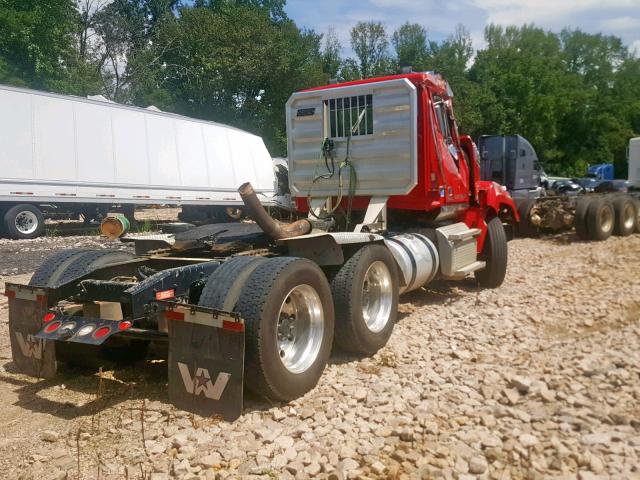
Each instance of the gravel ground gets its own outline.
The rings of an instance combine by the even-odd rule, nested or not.
[[[103,237],[99,236],[97,227],[81,227],[81,223],[64,221],[56,222],[47,221],[47,230],[45,236],[31,240],[13,240],[5,238],[0,238],[0,282],[8,276],[33,272],[52,251],[73,248],[107,248],[133,251],[133,245],[110,241]],[[181,208],[148,208],[137,210],[135,215],[140,227],[144,230],[153,229],[162,223],[176,221]],[[80,229],[83,234],[77,234]]]
[[[6,303],[0,303],[0,412],[0,476],[8,478],[141,478],[159,480],[167,478],[389,478],[506,479],[511,478],[640,479],[640,235],[597,243],[580,243],[571,234],[538,240],[511,241],[509,272],[504,286],[496,290],[478,290],[473,282],[445,283],[401,298],[401,315],[388,346],[371,358],[357,358],[335,353],[317,388],[296,402],[274,405],[246,393],[244,415],[233,424],[186,414],[167,404],[165,365],[159,361],[93,376],[65,370],[54,381],[40,381],[13,373],[8,345]],[[0,247],[1,266],[11,260]],[[24,281],[29,275],[10,278]]]

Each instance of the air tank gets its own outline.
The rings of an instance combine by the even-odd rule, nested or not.
[[[408,233],[390,236],[385,239],[385,243],[393,255],[399,266],[402,277],[404,277],[404,284],[400,288],[400,294],[405,293],[419,288],[431,281],[437,275],[439,268],[439,260],[438,251],[434,243],[427,236],[417,233]]]

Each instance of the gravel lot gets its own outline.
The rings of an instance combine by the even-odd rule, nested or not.
[[[0,470],[2,478],[88,478],[267,478],[442,478],[464,480],[475,478],[506,479],[510,478],[623,479],[640,478],[640,235],[597,243],[579,243],[572,234],[536,240],[516,240],[510,243],[510,264],[506,283],[498,290],[478,290],[472,281],[442,284],[401,298],[401,315],[389,345],[372,358],[357,358],[335,353],[317,388],[300,400],[279,406],[245,394],[246,413],[233,425],[180,412],[167,403],[165,364],[155,361],[131,368],[103,373],[102,377],[65,370],[53,381],[40,381],[14,373],[10,360],[6,301],[0,299]],[[37,259],[58,246],[56,239],[8,244],[0,242],[0,272],[8,272],[12,281],[27,281],[30,275],[19,275],[36,263],[21,264],[25,257]]]

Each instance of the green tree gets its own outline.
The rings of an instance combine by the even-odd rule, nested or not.
[[[101,74],[104,91],[109,98],[121,102],[127,102],[136,96],[137,84],[146,84],[146,78],[157,65],[158,58],[150,54],[152,40],[158,27],[164,20],[174,18],[174,11],[179,2],[178,0],[115,0],[96,11],[93,16],[93,28],[98,36],[94,44],[94,60]]]
[[[522,134],[532,142],[540,156],[551,171],[564,168],[562,151],[558,149],[559,122],[571,106],[570,93],[575,87],[567,73],[559,39],[557,35],[543,30],[532,25],[503,27],[491,24],[485,29],[486,48],[478,52],[469,76],[483,88],[482,103],[479,107],[483,117],[481,130],[485,133]]]
[[[358,62],[358,69],[360,78],[367,78],[392,72],[392,62],[388,54],[388,41],[385,29],[381,22],[359,22],[351,29],[351,45],[356,55]]]
[[[194,3],[196,7],[207,7],[219,11],[227,9],[230,7],[244,7],[252,9],[258,9],[267,13],[272,20],[279,22],[289,20],[284,8],[286,4],[286,0],[196,0]]]
[[[248,129],[262,136],[273,154],[284,154],[286,141],[284,105],[292,92],[300,88],[323,84],[324,78],[320,48],[321,36],[311,31],[302,31],[290,20],[276,22],[263,9],[241,6],[228,5],[216,8],[182,7],[178,17],[167,18],[152,39],[153,47],[148,55],[157,59],[154,75],[147,81],[146,91],[139,91],[136,102],[140,102],[151,91],[161,90],[167,93],[166,98],[172,102],[170,109],[199,118],[214,120]]]
[[[327,74],[329,78],[338,78],[342,63],[341,54],[342,46],[333,28],[330,28],[324,39],[324,46],[322,52],[322,61],[323,71]]]
[[[633,123],[626,106],[633,103],[638,98],[628,94],[633,91],[633,76],[629,77],[630,82],[624,82],[626,68],[634,63],[627,48],[618,37],[584,33],[579,30],[571,30],[565,29],[559,34],[568,72],[577,88],[570,93],[571,107],[562,120],[559,137],[559,147],[564,153],[564,165],[573,163],[577,174],[584,173],[588,164],[601,163],[615,163],[617,176],[626,176],[626,147],[629,137],[633,135]]]
[[[50,88],[51,84],[69,78],[70,61],[73,57],[75,40],[74,36],[77,17],[77,13],[73,0],[52,0],[45,2],[37,0],[0,0],[0,81],[43,89]]]
[[[420,24],[406,22],[393,33],[392,38],[392,43],[396,52],[397,62],[400,67],[409,66],[413,67],[416,71],[425,69],[425,62],[427,55],[427,32]]]

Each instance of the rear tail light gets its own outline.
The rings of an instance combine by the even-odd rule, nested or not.
[[[99,328],[93,333],[94,338],[101,338],[109,334],[111,330],[108,326],[104,326]]]
[[[56,322],[51,323],[45,328],[45,332],[48,333],[52,333],[56,331],[60,327],[62,322],[58,321],[54,321]]]
[[[43,321],[44,323],[48,323],[55,319],[56,318],[56,314],[52,312],[46,312],[43,317]]]
[[[132,322],[125,320],[126,321],[121,321],[118,326],[119,330],[122,331],[129,329],[132,325]]]

